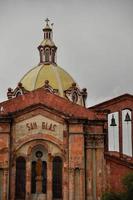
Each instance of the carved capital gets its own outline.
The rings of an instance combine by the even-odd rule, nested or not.
[[[97,134],[93,133],[95,134],[91,133],[89,135],[88,133],[85,137],[85,142],[86,148],[104,148],[104,139],[105,135],[103,134]]]
[[[72,173],[70,174],[74,173],[74,168],[69,168],[69,173]]]

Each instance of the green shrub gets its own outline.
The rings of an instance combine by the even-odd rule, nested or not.
[[[133,173],[131,173],[129,174],[123,178],[123,183],[126,188],[127,191],[133,191]]]
[[[127,175],[123,178],[123,185],[125,188],[125,192],[121,193],[109,192],[104,193],[101,200],[133,200],[133,173],[131,173]]]
[[[124,177],[123,182],[124,187],[125,185],[126,194],[126,198],[124,199],[129,200],[133,200],[133,173],[132,173],[128,174],[128,175]]]
[[[106,192],[108,193],[104,193],[103,197],[102,195],[102,200],[122,200],[120,194],[119,194],[112,192]]]

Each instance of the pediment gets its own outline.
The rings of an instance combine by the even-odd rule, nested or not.
[[[94,118],[94,113],[90,111],[84,107],[77,104],[73,103],[70,101],[55,94],[51,94],[50,92],[46,91],[45,91],[41,88],[34,91],[32,91],[24,95],[22,95],[4,102],[0,103],[0,108],[3,115],[9,115],[9,114],[13,116],[20,115],[25,112],[27,111],[29,112],[32,110],[37,108],[38,107],[42,107],[46,110],[49,110],[58,114],[65,118],[73,117],[76,118],[87,118],[91,119]]]

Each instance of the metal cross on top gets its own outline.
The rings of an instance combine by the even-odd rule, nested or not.
[[[50,20],[47,18],[46,17],[45,23],[46,21],[46,24],[47,26]]]

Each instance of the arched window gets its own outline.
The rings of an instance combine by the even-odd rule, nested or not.
[[[46,49],[45,52],[45,62],[49,62],[49,49]]]
[[[119,121],[118,112],[115,112],[108,115],[108,147],[109,151],[115,151],[119,152]]]
[[[43,165],[42,174],[43,179],[42,186],[42,192],[45,193],[47,192],[47,165],[46,161],[43,161],[42,164]]]
[[[41,46],[40,51],[40,62],[43,62],[44,60],[44,50]]]
[[[132,121],[131,116],[131,111],[128,109],[126,109],[122,111],[122,140],[123,154],[127,155],[132,156],[132,134],[131,119]]]
[[[36,161],[34,161],[32,162],[32,166],[31,171],[32,169],[31,175],[32,173],[31,180],[31,193],[36,193]]]
[[[62,198],[62,160],[61,158],[57,156],[57,158],[56,156],[53,160],[53,186],[52,184],[53,188],[53,199],[56,198]]]
[[[50,31],[49,33],[49,40],[50,38]]]
[[[16,195],[15,193],[16,198],[14,199],[20,199],[24,200],[25,198],[26,186],[25,188],[26,184],[26,162],[24,158],[22,157],[18,157],[16,160]]]
[[[51,54],[51,59],[52,63],[55,63],[55,52],[53,48]]]

